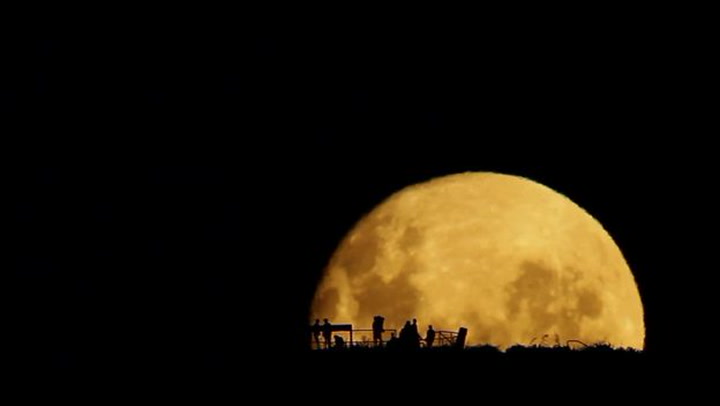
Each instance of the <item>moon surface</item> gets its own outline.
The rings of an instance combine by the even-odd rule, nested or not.
[[[446,176],[408,187],[394,194],[363,218],[345,237],[330,260],[315,294],[311,309],[311,320],[329,318],[332,323],[352,323],[355,328],[369,328],[375,315],[384,315],[386,328],[400,328],[406,320],[417,318],[423,334],[429,323],[437,330],[458,330],[460,326],[468,327],[468,344],[491,344],[503,349],[513,345],[537,343],[547,334],[551,343],[579,340],[587,344],[606,343],[614,346],[643,349],[645,334],[642,302],[633,276],[620,250],[598,221],[566,197],[542,185],[522,177],[492,173],[480,172]]]

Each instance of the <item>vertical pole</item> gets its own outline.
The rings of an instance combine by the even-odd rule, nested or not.
[[[464,327],[460,327],[456,339],[455,346],[460,349],[464,348],[467,334],[467,329]]]

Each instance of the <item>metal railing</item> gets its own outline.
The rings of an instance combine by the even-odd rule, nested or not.
[[[437,330],[436,332],[435,341],[432,346],[454,346],[456,342],[458,333],[453,331]]]
[[[397,329],[385,329],[381,334],[381,339],[379,343],[373,340],[373,329],[353,329],[352,334],[355,339],[349,342],[350,346],[371,348],[376,347],[382,346],[389,341],[392,334],[397,334]],[[368,335],[363,335],[364,332]],[[361,338],[358,341],[357,337]]]
[[[342,336],[345,347],[350,347],[373,348],[385,346],[393,335],[398,339],[397,329],[384,329],[380,342],[373,341],[373,329],[353,329],[345,331],[334,331],[330,341],[329,348],[322,335],[321,335],[318,342],[311,336],[311,349],[324,349],[336,347],[334,336],[337,335]],[[457,343],[458,332],[454,331],[440,330],[436,330],[433,347],[440,347],[453,346]],[[421,347],[427,347],[427,342],[421,338],[420,343]]]

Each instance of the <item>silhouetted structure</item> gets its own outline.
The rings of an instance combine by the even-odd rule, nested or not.
[[[330,348],[331,346],[332,326],[327,318],[324,318],[324,323],[322,327],[322,334],[324,339],[325,347],[326,348]]]
[[[406,321],[399,333],[394,329],[385,329],[384,323],[385,318],[377,314],[373,319],[372,329],[354,329],[352,324],[331,324],[326,317],[321,325],[318,319],[308,327],[315,349],[346,348],[380,348],[385,346],[389,349],[408,350],[415,350],[420,348],[423,343],[425,347],[431,348],[436,347],[451,347],[464,348],[468,329],[462,328],[458,331],[435,330],[432,325],[428,325],[427,335],[423,338],[418,332],[418,320]],[[387,342],[381,336],[385,333],[390,333],[391,337]],[[360,334],[361,341],[355,341],[354,335]],[[372,341],[364,334],[372,332]],[[342,338],[342,346],[338,346],[338,337]],[[347,334],[336,335],[339,331]],[[320,334],[322,338],[322,346],[320,342]]]
[[[430,326],[429,324],[425,339],[427,347],[430,348],[432,347],[435,339],[435,332],[431,324]]]
[[[460,327],[454,346],[460,349],[464,348],[467,335],[467,328],[463,327]]]
[[[373,343],[375,346],[382,345],[382,334],[385,330],[384,329],[384,317],[377,315],[379,316],[374,316],[372,327],[373,333]]]

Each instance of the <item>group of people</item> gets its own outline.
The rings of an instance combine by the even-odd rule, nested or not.
[[[311,330],[317,349],[321,348],[320,343],[320,336],[322,335],[324,343],[325,348],[331,348],[331,339],[333,330],[331,324],[327,318],[325,318],[323,323],[321,326],[319,319],[316,319],[314,324],[311,326]],[[338,335],[335,336],[336,343],[336,347],[339,346],[344,347],[344,341],[342,337]]]
[[[393,331],[390,339],[387,343],[388,348],[408,349],[419,348],[422,341],[424,341],[427,347],[432,347],[434,343],[436,332],[430,324],[424,340],[419,333],[417,320],[413,319],[412,323],[407,321],[397,337]],[[319,319],[316,319],[311,329],[316,348],[321,348],[320,336],[323,338],[324,348],[331,348],[331,338],[335,340],[334,348],[344,348],[345,344],[344,339],[338,335],[332,336],[333,329],[332,325],[326,317],[321,325]],[[384,318],[378,315],[374,317],[372,326],[373,336],[373,345],[382,347],[384,343],[382,335],[385,331],[384,326]]]
[[[391,338],[388,344],[388,348],[395,348],[412,349],[419,348],[421,341],[425,341],[426,345],[428,348],[432,347],[435,340],[435,331],[431,325],[429,324],[425,339],[423,339],[419,333],[418,329],[417,320],[413,319],[412,323],[407,321],[399,333],[399,337],[395,337],[394,332],[391,336]]]

